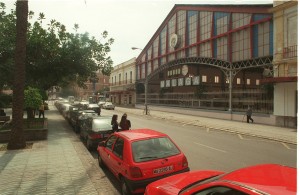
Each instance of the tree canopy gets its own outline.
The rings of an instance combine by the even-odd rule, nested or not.
[[[108,55],[110,51],[110,47],[113,43],[115,39],[107,37],[109,32],[105,31],[99,35],[99,39],[86,33],[78,33],[79,26],[74,23],[74,33],[67,32],[66,26],[55,20],[51,20],[49,24],[45,24],[45,15],[41,12],[37,20],[32,23],[34,12],[30,11],[27,33],[27,46],[26,69],[26,86],[47,90],[52,86],[66,86],[71,82],[75,82],[81,87],[85,87],[84,84],[90,77],[94,77],[96,71],[101,70],[104,75],[111,75],[113,61]],[[0,2],[0,90],[6,86],[10,87],[12,85],[15,43],[16,31],[16,13],[14,9],[7,13],[6,8],[4,3]]]

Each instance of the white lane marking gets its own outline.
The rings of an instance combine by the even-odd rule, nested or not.
[[[245,139],[241,136],[243,135],[238,134],[238,135],[240,139]]]
[[[227,153],[227,151],[222,150],[215,148],[202,144],[194,142],[194,144],[195,144],[205,147],[215,150],[220,152]]]
[[[282,142],[281,142],[283,146],[290,150],[291,148],[286,144]]]

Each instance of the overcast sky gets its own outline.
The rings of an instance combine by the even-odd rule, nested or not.
[[[162,23],[175,4],[253,4],[272,3],[272,0],[196,0],[148,0],[150,1],[142,0],[63,0],[29,0],[29,10],[35,12],[35,16],[38,16],[39,12],[43,12],[47,21],[54,19],[64,24],[69,32],[74,32],[73,29],[74,23],[79,24],[79,32],[83,33],[88,32],[91,36],[95,36],[99,40],[103,31],[108,31],[109,37],[114,38],[115,41],[111,48],[111,52],[109,54],[114,62],[114,66],[139,55],[140,50],[131,50],[131,47],[137,47],[143,49],[146,45],[157,29]],[[14,8],[14,1],[10,0],[0,0],[6,4],[8,9]]]

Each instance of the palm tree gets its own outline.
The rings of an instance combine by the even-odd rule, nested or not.
[[[12,127],[10,140],[7,147],[9,149],[21,149],[26,147],[26,144],[24,136],[23,125],[23,116],[24,94],[25,72],[26,46],[26,40],[28,17],[28,0],[17,0],[16,7],[16,18],[17,16],[16,25],[16,39],[15,58],[15,62],[13,90],[13,96],[12,119]]]

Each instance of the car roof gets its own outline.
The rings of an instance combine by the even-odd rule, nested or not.
[[[95,119],[111,119],[113,117],[111,116],[95,116],[91,118]]]
[[[89,110],[81,110],[82,112],[87,113],[95,113],[95,111],[93,110],[87,109]]]
[[[287,194],[291,193],[296,192],[296,174],[297,170],[294,168],[282,165],[276,164],[261,164],[240,169],[224,175],[220,180],[225,180],[225,182],[229,182],[249,189],[258,191],[274,195],[278,195]]]
[[[132,129],[134,130],[130,130],[124,131],[116,132],[116,134],[119,134],[124,137],[128,140],[133,141],[137,140],[153,138],[160,137],[169,137],[166,134],[159,132],[155,130],[149,129]]]
[[[99,105],[97,104],[89,104],[88,107],[99,107]]]

